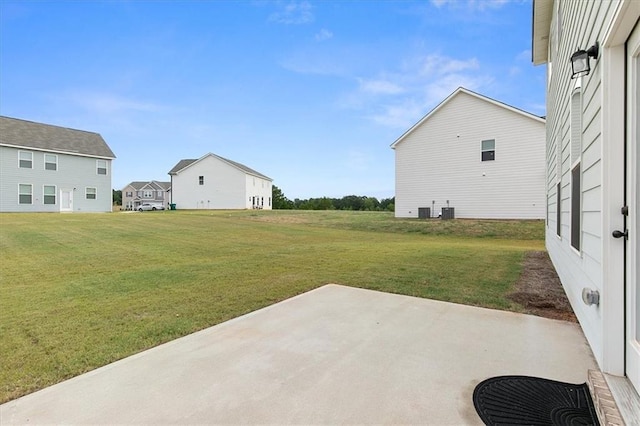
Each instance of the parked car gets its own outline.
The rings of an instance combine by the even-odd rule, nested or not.
[[[138,211],[142,212],[143,211],[148,211],[163,210],[165,209],[164,205],[157,203],[144,203],[139,206],[138,207]]]

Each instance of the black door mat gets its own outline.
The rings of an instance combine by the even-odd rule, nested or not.
[[[523,376],[500,376],[487,379],[477,385],[473,394],[473,400],[475,408],[480,417],[486,425],[599,425],[596,412],[586,383],[577,385],[540,378]]]

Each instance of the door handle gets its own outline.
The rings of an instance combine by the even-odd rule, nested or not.
[[[612,236],[617,239],[624,237],[626,241],[627,239],[628,241],[628,231],[626,228],[624,232],[618,230],[614,230],[612,233]]]

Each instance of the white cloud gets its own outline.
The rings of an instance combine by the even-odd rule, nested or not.
[[[306,1],[296,2],[298,1],[291,1],[287,3],[278,3],[278,11],[272,13],[269,17],[269,21],[270,21],[282,24],[306,24],[314,21],[314,17],[312,11],[312,5]]]
[[[391,73],[387,71],[377,77],[357,79],[359,84],[355,93],[350,94],[343,103],[344,107],[363,110],[365,116],[380,125],[396,128],[408,128],[459,87],[477,91],[492,84],[494,79],[481,71],[480,62],[475,58],[462,59],[449,57],[439,54],[431,54],[424,56],[415,56],[404,61],[400,68]]]
[[[91,112],[99,114],[112,114],[128,112],[153,112],[165,109],[157,104],[132,99],[110,93],[77,91],[73,91],[63,95],[67,100]]]
[[[477,59],[473,58],[466,60],[461,60],[450,58],[436,54],[432,54],[425,58],[421,71],[426,74],[434,74],[439,75],[458,72],[466,70],[471,70],[479,68],[479,63]]]
[[[464,8],[470,11],[474,11],[477,10],[482,11],[490,9],[497,9],[502,7],[507,4],[510,0],[465,0],[467,1],[459,0],[431,0],[431,2],[435,7],[440,8],[446,5],[451,8],[458,9]]]
[[[315,36],[315,40],[318,41],[322,41],[330,39],[333,37],[333,33],[330,31],[326,29],[321,29]]]
[[[399,85],[393,82],[387,80],[381,79],[372,79],[370,80],[360,79],[360,90],[368,93],[377,94],[385,94],[392,95],[402,93],[404,92],[404,89]]]

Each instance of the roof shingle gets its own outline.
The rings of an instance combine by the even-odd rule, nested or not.
[[[0,145],[29,148],[38,150],[62,152],[72,155],[79,155],[114,159],[116,157],[99,133],[73,129],[7,117],[0,115]]]

